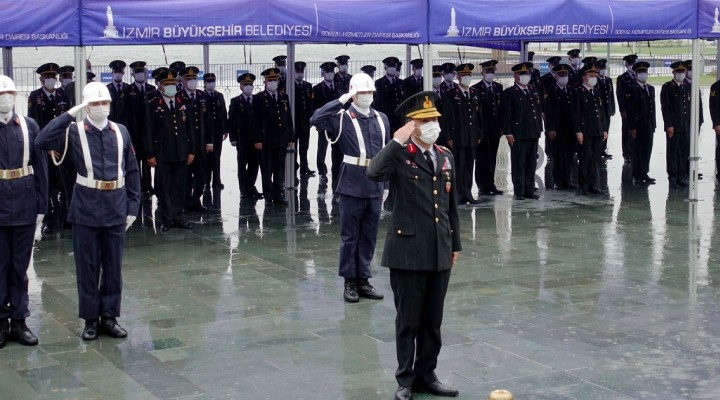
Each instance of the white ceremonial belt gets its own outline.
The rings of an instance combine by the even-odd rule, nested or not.
[[[114,190],[123,188],[125,184],[125,181],[124,177],[118,180],[112,181],[104,181],[89,179],[78,174],[77,176],[76,183],[80,185],[88,188],[106,191],[107,190]]]
[[[344,157],[343,155],[343,162],[353,165],[364,167],[368,167],[372,159],[368,158],[367,158],[363,161],[358,157],[349,156],[345,155]]]
[[[0,180],[10,180],[17,179],[34,174],[32,165],[26,167],[9,170],[0,170]]]

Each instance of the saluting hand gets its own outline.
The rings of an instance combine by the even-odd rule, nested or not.
[[[394,133],[393,138],[396,139],[402,143],[405,143],[411,136],[415,129],[415,121],[411,120],[400,128]]]

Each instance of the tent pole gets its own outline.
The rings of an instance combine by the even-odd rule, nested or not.
[[[700,39],[692,39],[692,54],[693,70],[699,73],[695,76],[693,76],[691,88],[691,119],[690,142],[690,180],[689,201],[693,202],[698,200],[698,180],[697,176],[698,162],[700,158],[698,155],[699,129],[699,88],[702,75],[703,67],[699,49]]]
[[[85,47],[81,46],[74,47],[75,86],[75,101],[76,105],[82,103],[82,93],[83,89],[87,83],[87,75]],[[81,121],[84,117],[84,111],[81,111],[76,117],[76,121]]]
[[[412,59],[412,49],[411,45],[406,45],[406,52],[404,66],[404,76],[406,77],[410,76],[411,70],[410,62]]]
[[[521,41],[520,44],[520,61],[522,62],[526,62],[528,58],[528,42],[526,41]]]
[[[423,65],[423,91],[433,91],[432,82],[433,76],[432,72],[434,61],[433,59],[432,44],[423,44],[422,46],[423,50],[422,51],[424,56]]]
[[[286,63],[286,90],[289,100],[292,121],[294,126],[295,116],[295,84],[294,77],[295,71],[294,67],[295,59],[295,43],[287,43],[287,48],[286,52],[287,56]],[[295,153],[297,150],[297,140],[296,142],[296,147],[292,149],[288,147],[287,150],[285,164],[285,177],[286,199],[290,204],[291,200],[288,195],[292,194],[292,191],[295,187]]]
[[[5,47],[2,49],[3,63],[3,74],[13,79],[13,72],[12,51],[12,47]]]
[[[210,72],[209,61],[209,45],[210,44],[206,43],[202,45],[203,51],[203,72],[206,73]]]

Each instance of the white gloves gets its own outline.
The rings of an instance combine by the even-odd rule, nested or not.
[[[41,240],[42,236],[42,222],[44,218],[45,214],[38,214],[36,220],[36,228],[34,236],[34,241],[37,242]]]
[[[129,216],[126,217],[126,227],[125,231],[127,231],[132,225],[133,224],[137,217],[129,215]]]
[[[66,112],[73,117],[76,117],[79,112],[86,107],[86,104],[82,103],[75,106]]]
[[[356,93],[355,91],[351,91],[347,93],[340,96],[339,100],[343,105],[347,103]]]

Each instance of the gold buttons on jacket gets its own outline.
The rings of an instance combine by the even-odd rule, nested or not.
[[[401,230],[397,230],[397,234],[401,234],[403,232]]]
[[[437,190],[433,190],[433,194],[436,195],[437,195],[438,191],[437,193]]]
[[[437,216],[435,219],[436,224],[437,223],[439,222],[439,218]]]

